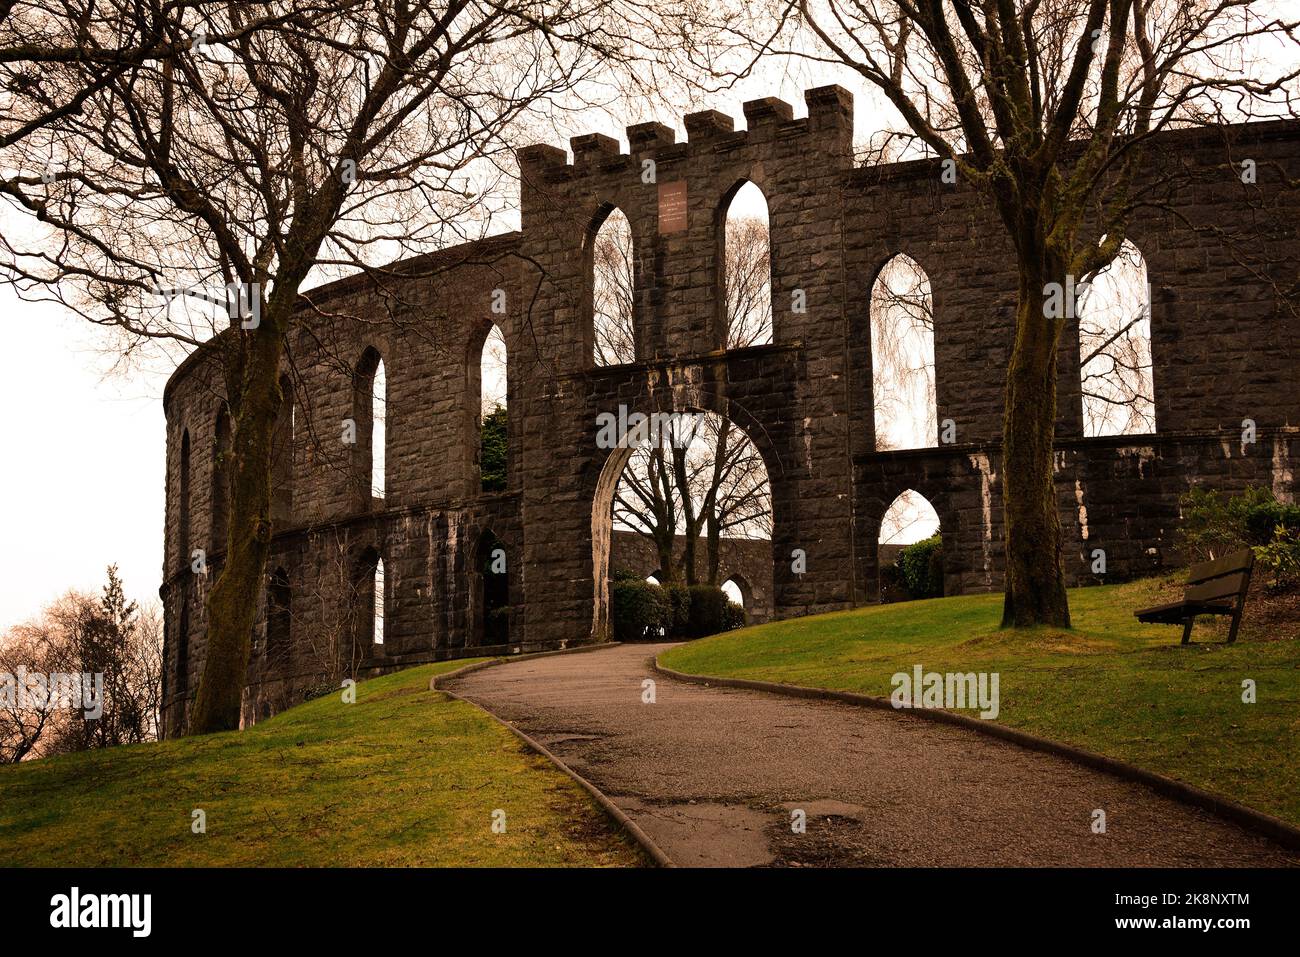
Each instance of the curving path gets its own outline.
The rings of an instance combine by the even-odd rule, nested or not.
[[[686,866],[826,865],[985,866],[1262,866],[1300,863],[1288,850],[1216,817],[1097,771],[963,729],[884,711],[743,690],[706,687],[674,681],[650,670],[651,657],[668,646],[641,644],[516,662],[473,672],[446,685],[533,736],[606,793],[677,863]],[[1091,833],[1093,810],[1106,810],[1106,834]],[[796,808],[806,813],[806,832],[793,834],[790,820]],[[655,703],[642,703],[643,680],[655,679]]]

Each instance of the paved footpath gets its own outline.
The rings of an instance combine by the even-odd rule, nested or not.
[[[650,670],[650,658],[668,646],[639,644],[512,663],[472,672],[449,687],[536,738],[606,793],[677,863],[686,866],[962,866],[1213,866],[1298,864],[1298,855],[1225,821],[1109,775],[961,728],[928,722],[905,714],[736,689],[712,688],[675,681]],[[1094,808],[1106,812],[1106,833],[1091,832]],[[794,833],[790,823],[795,810],[806,812],[806,833]],[[642,703],[644,679],[655,678],[655,703]]]

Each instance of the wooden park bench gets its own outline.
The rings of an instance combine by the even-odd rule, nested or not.
[[[1183,624],[1184,628],[1181,644],[1188,644],[1194,621],[1197,615],[1232,615],[1227,644],[1235,641],[1241,619],[1254,561],[1252,549],[1246,548],[1215,560],[1191,566],[1183,600],[1139,610],[1134,613],[1138,620],[1145,623]]]

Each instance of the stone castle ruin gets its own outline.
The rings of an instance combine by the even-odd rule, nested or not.
[[[353,675],[452,657],[562,648],[607,636],[612,495],[631,450],[597,445],[600,413],[708,411],[730,419],[760,450],[770,480],[774,531],[770,543],[738,545],[749,582],[776,618],[848,608],[877,599],[879,534],[886,509],[906,489],[922,494],[940,516],[945,594],[999,589],[1003,564],[1000,441],[1017,280],[1013,252],[997,215],[971,186],[946,181],[936,160],[863,167],[854,165],[851,95],[838,87],[808,90],[805,118],[777,98],[745,103],[746,131],[716,111],[685,116],[686,142],[658,123],[628,127],[629,153],[603,134],[574,137],[571,152],[540,145],[520,151],[521,230],[398,264],[384,281],[362,274],[313,290],[292,340],[275,464],[274,543],[245,696],[245,721],[256,720]],[[1179,495],[1197,484],[1232,490],[1260,484],[1289,500],[1300,455],[1300,326],[1294,309],[1300,250],[1300,192],[1280,184],[1300,177],[1300,124],[1282,121],[1163,133],[1144,186],[1151,194],[1127,234],[1147,263],[1156,432],[1085,438],[1082,424],[1078,334],[1066,329],[1060,354],[1056,479],[1069,580],[1076,585],[1131,577],[1174,564]],[[221,566],[226,508],[221,452],[230,433],[217,354],[221,337],[183,362],[166,387],[167,446],[165,727],[179,730],[205,658],[205,595]],[[902,252],[924,267],[933,295],[935,414],[947,434],[928,448],[877,452],[872,393],[871,288],[884,263]],[[729,201],[745,182],[761,188],[770,209],[772,343],[726,350],[721,231]],[[633,236],[635,363],[596,367],[593,358],[592,237],[613,209],[626,215]],[[480,353],[494,324],[507,343],[508,449],[505,491],[482,492],[479,461]],[[383,497],[372,485],[373,390],[381,368],[386,392]],[[206,551],[207,575],[190,570],[195,549]],[[1258,181],[1245,184],[1238,170],[1249,158]],[[1096,550],[1105,551],[1105,575],[1094,574]]]

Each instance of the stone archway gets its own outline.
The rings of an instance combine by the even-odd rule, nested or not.
[[[636,450],[625,445],[610,449],[595,483],[592,498],[591,525],[593,600],[591,640],[602,640],[611,634],[609,614],[609,578],[614,526],[614,503],[619,484]],[[726,421],[750,443],[762,461],[771,517],[772,534],[765,542],[773,560],[780,536],[780,511],[777,506],[778,485],[784,474],[775,465],[771,449],[765,449],[761,436],[757,439],[745,425],[725,413],[698,406],[693,406],[657,415],[707,414]],[[708,561],[700,544],[701,554],[696,557],[697,569],[702,570]],[[720,565],[720,579],[732,577],[726,568]],[[635,413],[629,413],[626,420],[631,424]],[[719,405],[726,406],[725,399]]]

